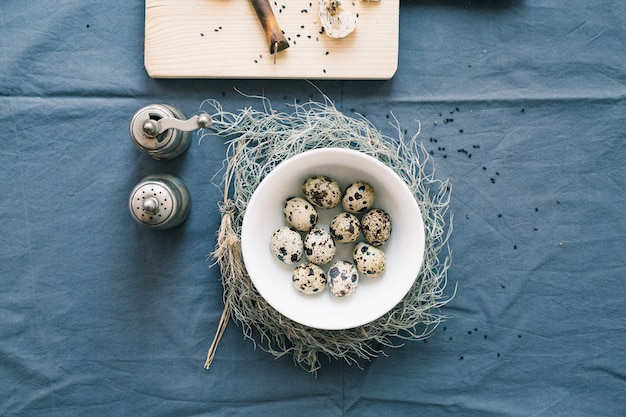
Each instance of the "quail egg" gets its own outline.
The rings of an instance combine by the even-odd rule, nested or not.
[[[323,265],[329,263],[334,258],[336,251],[336,245],[330,234],[321,228],[313,228],[306,236],[304,240],[304,251],[307,259],[311,262],[317,265]]]
[[[286,226],[282,226],[272,234],[270,242],[270,248],[272,253],[281,261],[287,264],[292,264],[300,261],[303,253],[303,242],[300,234],[296,231]]]
[[[332,265],[328,272],[328,282],[329,288],[332,294],[338,297],[342,297],[351,294],[357,287],[359,279],[359,275],[357,269],[353,263],[341,260]]]
[[[314,176],[307,179],[304,183],[302,189],[306,199],[319,208],[329,209],[338,205],[341,201],[341,189],[336,181],[326,176]]]
[[[375,207],[364,214],[361,220],[361,229],[367,241],[374,246],[380,246],[386,242],[389,238],[392,230],[392,223],[389,214],[383,210]]]
[[[307,262],[300,265],[294,269],[292,279],[294,287],[299,291],[307,295],[316,294],[322,291],[327,286],[327,278],[322,268],[312,263]]]
[[[349,185],[344,192],[342,199],[342,206],[345,211],[355,214],[358,213],[362,213],[369,209],[373,205],[375,198],[375,193],[373,187],[367,183],[360,180]]]
[[[359,272],[365,276],[373,278],[382,275],[386,267],[386,258],[384,253],[382,250],[375,247],[364,242],[358,242],[353,251],[353,258]]]
[[[329,225],[329,229],[331,234],[336,241],[340,243],[350,243],[356,241],[360,234],[360,222],[356,216],[347,212],[342,212],[333,217]]]
[[[283,209],[286,220],[290,226],[298,231],[308,232],[317,222],[318,218],[318,214],[316,209],[311,203],[300,197],[290,197],[284,202]]]

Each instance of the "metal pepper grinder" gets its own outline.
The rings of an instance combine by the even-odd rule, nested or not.
[[[129,209],[135,221],[148,228],[164,230],[179,226],[187,217],[191,207],[191,202],[189,190],[182,180],[170,174],[154,174],[146,177],[139,182],[132,191],[129,200]]]
[[[130,123],[130,135],[136,146],[156,159],[169,159],[174,158],[186,151],[190,143],[190,132],[202,128],[209,128],[212,123],[211,117],[206,113],[200,113],[187,120],[180,110],[167,104],[151,104],[136,112]]]

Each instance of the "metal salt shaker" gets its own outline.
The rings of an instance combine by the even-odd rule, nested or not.
[[[164,230],[179,226],[187,217],[191,207],[191,202],[189,190],[182,180],[170,174],[154,174],[146,177],[139,182],[131,192],[129,200],[129,208],[133,219],[142,225],[152,229]]]

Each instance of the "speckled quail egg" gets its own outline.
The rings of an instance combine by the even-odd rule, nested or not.
[[[327,209],[337,206],[341,201],[341,189],[336,181],[326,176],[314,176],[307,179],[304,183],[302,189],[306,199],[317,207]]]
[[[328,272],[328,285],[332,294],[338,297],[342,297],[351,294],[357,287],[359,279],[359,275],[357,269],[353,263],[341,260],[332,265]]]
[[[304,240],[304,253],[309,261],[317,265],[323,265],[329,263],[334,258],[336,251],[336,245],[330,234],[321,228],[313,228],[306,236]]]
[[[360,242],[355,245],[353,252],[353,258],[359,272],[365,276],[373,278],[382,275],[386,267],[386,256],[382,250],[364,242]]]
[[[311,203],[300,197],[291,197],[284,201],[283,210],[286,220],[291,227],[299,231],[308,232],[317,223],[318,217],[317,211]]]
[[[336,241],[340,243],[350,243],[356,241],[360,234],[360,223],[357,217],[351,213],[343,212],[334,216],[329,225],[329,229],[331,234]]]
[[[375,207],[364,214],[361,220],[361,229],[367,241],[374,246],[380,246],[386,242],[389,238],[392,230],[392,223],[389,214],[383,210]]]
[[[369,209],[373,204],[375,200],[375,193],[373,187],[367,183],[360,180],[349,185],[344,192],[342,199],[342,206],[345,211],[353,214],[362,213]]]
[[[292,275],[293,286],[299,291],[307,295],[316,294],[322,291],[327,286],[327,278],[322,268],[312,263],[306,262],[295,268]]]
[[[292,264],[300,261],[303,253],[303,242],[299,233],[287,226],[282,226],[272,234],[270,242],[270,248],[272,253],[281,261],[287,264]]]

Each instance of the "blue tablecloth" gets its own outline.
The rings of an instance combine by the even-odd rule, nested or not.
[[[144,2],[117,0],[103,2],[68,0],[49,2],[3,0],[0,11],[0,416],[235,416],[260,415],[283,416],[626,416],[626,7],[621,0],[402,1],[400,9],[399,67],[390,81],[319,81],[314,86],[302,80],[153,80],[143,68]],[[215,246],[220,192],[213,179],[227,150],[221,140],[195,140],[184,157],[157,162],[133,147],[127,125],[135,111],[150,103],[171,103],[192,116],[205,98],[215,98],[229,111],[258,104],[234,90],[267,96],[278,110],[297,100],[322,100],[318,87],[344,112],[363,114],[385,134],[394,135],[389,116],[392,112],[409,135],[417,133],[435,160],[437,177],[451,179],[454,228],[450,243],[454,255],[446,295],[457,294],[442,312],[450,317],[426,342],[411,342],[359,367],[325,359],[316,377],[301,370],[288,356],[277,360],[248,341],[234,323],[229,324],[210,371],[202,367],[223,308],[219,269],[208,267],[207,256]],[[128,194],[142,176],[165,171],[184,178],[194,199],[190,216],[183,226],[163,233],[146,230],[133,223],[127,208]]]

